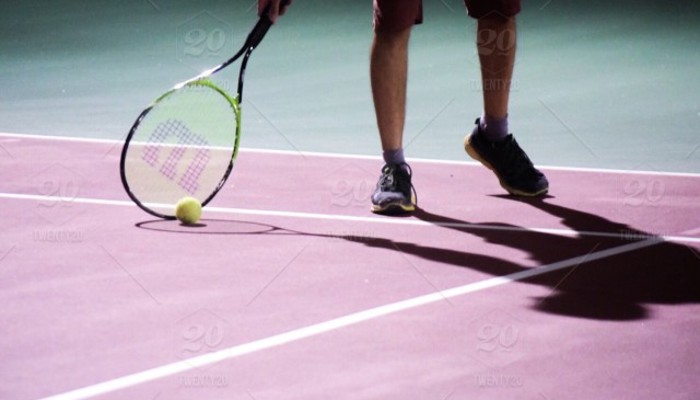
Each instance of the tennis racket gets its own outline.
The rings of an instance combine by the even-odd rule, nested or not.
[[[152,102],[138,117],[128,133],[121,155],[120,170],[122,183],[129,197],[144,211],[159,218],[175,219],[175,205],[182,197],[189,196],[198,199],[203,206],[210,202],[224,185],[232,170],[237,156],[241,133],[241,106],[245,71],[250,55],[262,40],[272,24],[265,12],[248,35],[245,42],[238,52],[222,64],[186,81],[179,83]],[[238,78],[237,93],[233,98],[210,79],[214,75],[242,57]]]

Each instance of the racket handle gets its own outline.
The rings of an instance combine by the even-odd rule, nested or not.
[[[255,26],[248,35],[245,42],[239,51],[229,59],[220,65],[210,70],[206,71],[198,76],[190,80],[177,85],[177,86],[181,86],[188,82],[209,76],[225,68],[237,60],[241,56],[245,54],[247,59],[255,48],[257,47],[262,40],[269,29],[273,24],[265,12],[259,19]],[[239,77],[239,90],[242,81]]]
[[[267,32],[272,25],[271,21],[267,15],[267,13],[263,13],[259,20],[253,29],[249,34],[246,40],[246,48],[251,49],[256,48],[265,36]]]

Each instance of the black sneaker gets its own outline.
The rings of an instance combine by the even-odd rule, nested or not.
[[[374,193],[371,197],[372,205],[372,212],[383,214],[400,214],[414,212],[416,205],[416,196],[411,181],[412,172],[408,164],[404,164],[398,165],[384,165]]]
[[[499,180],[501,186],[512,195],[527,196],[538,196],[546,194],[549,186],[547,178],[538,170],[534,166],[524,151],[520,148],[512,134],[501,140],[496,142],[489,141],[480,130],[479,119],[476,119],[476,126],[471,134],[467,135],[464,142],[465,149],[469,156],[480,162],[495,173]]]

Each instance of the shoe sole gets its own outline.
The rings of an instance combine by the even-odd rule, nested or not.
[[[500,186],[512,195],[527,197],[535,197],[545,195],[548,191],[548,187],[536,192],[526,192],[510,186],[505,183],[492,165],[483,158],[471,144],[471,134],[469,134],[465,138],[464,145],[465,150],[471,158],[479,162],[490,170],[495,174],[499,181]]]
[[[416,202],[415,196],[412,196],[412,204],[405,204],[398,202],[393,202],[382,206],[378,205],[372,205],[371,210],[373,213],[387,215],[399,215],[414,212],[416,208],[415,204]]]
[[[392,215],[396,215],[410,213],[415,211],[415,206],[410,205],[410,206],[405,205],[401,204],[387,204],[389,205],[381,206],[373,205],[371,209],[372,212],[377,214]]]

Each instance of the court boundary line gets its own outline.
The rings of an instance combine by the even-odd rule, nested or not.
[[[166,364],[65,392],[40,399],[47,400],[85,399],[114,392],[138,385],[164,378],[205,366],[234,359],[249,354],[288,344],[400,312],[452,298],[489,289],[552,272],[649,247],[665,241],[659,238],[650,238],[642,241],[631,243],[586,254],[499,277],[495,277],[418,296],[348,314],[314,324],[233,346],[210,353]]]
[[[400,218],[344,215],[340,214],[328,214],[292,211],[254,209],[227,207],[205,206],[206,212],[210,212],[226,214],[316,220],[326,220],[371,223],[391,225],[404,225],[413,226],[459,228],[478,230],[487,230],[508,232],[535,233],[543,233],[564,236],[570,236],[593,237],[632,241],[653,238],[675,243],[700,243],[700,237],[677,235],[654,234],[649,232],[620,232],[578,231],[571,229],[522,227],[454,222],[442,222]],[[123,207],[137,207],[131,200],[120,200],[76,197],[68,200],[59,196],[51,196],[0,192],[0,199],[36,201],[67,201],[80,204],[118,206]],[[146,203],[149,208],[171,209],[172,205],[153,203]],[[684,233],[695,232],[695,229]]]
[[[590,173],[623,174],[681,177],[700,178],[700,173],[684,172],[658,171],[613,169],[556,166],[538,165],[539,169],[555,171],[584,172]],[[254,148],[240,148],[239,151],[243,153],[273,154],[277,155],[311,157],[319,157],[345,159],[372,160],[382,162],[382,158],[378,156],[322,152],[266,149]],[[4,132],[0,132],[0,137],[6,137],[22,139],[43,140],[50,140],[115,145],[124,143],[122,140],[95,138],[89,138],[66,136],[57,136],[34,134],[28,134]],[[408,157],[407,161],[418,163],[441,165],[481,166],[479,162],[471,161],[447,160],[417,158]]]

